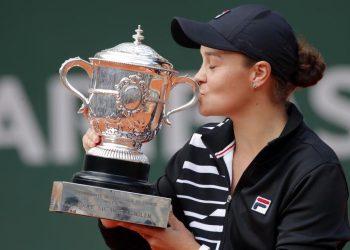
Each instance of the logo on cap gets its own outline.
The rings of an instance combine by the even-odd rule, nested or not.
[[[230,12],[232,10],[226,10],[216,16],[215,15],[214,19],[217,19]]]
[[[252,207],[251,208],[252,210],[262,214],[265,215],[271,203],[271,200],[269,200],[258,195]]]

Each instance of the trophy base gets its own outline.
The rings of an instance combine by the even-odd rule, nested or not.
[[[72,182],[85,185],[101,187],[137,193],[147,194],[151,195],[156,194],[152,184],[148,183],[148,177],[150,168],[149,164],[121,160],[101,157],[90,155],[86,155],[85,158],[83,171],[76,173],[73,177]]]
[[[53,187],[49,211],[60,212],[99,218],[115,220],[163,228],[167,227],[168,218],[170,210],[171,199],[163,197],[128,192],[124,191],[91,186],[67,182],[59,182],[57,181],[53,183]]]

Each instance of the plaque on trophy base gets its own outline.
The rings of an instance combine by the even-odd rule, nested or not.
[[[166,228],[170,209],[171,199],[157,196],[141,194],[112,189],[105,188],[67,182],[54,182],[50,206],[50,211],[61,212],[79,215],[115,220],[163,228]]]

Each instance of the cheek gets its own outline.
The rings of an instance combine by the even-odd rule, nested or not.
[[[209,87],[217,93],[221,93],[223,97],[235,96],[240,95],[246,92],[249,90],[248,75],[246,72],[229,70],[226,70],[215,78],[215,82]]]
[[[214,109],[220,111],[221,115],[225,115],[232,112],[237,109],[241,108],[249,102],[252,96],[249,82],[247,74],[244,72],[236,73],[238,72],[227,72],[226,74],[222,74],[214,79],[216,80],[208,83],[208,97],[208,103],[209,107],[204,107],[210,109]]]

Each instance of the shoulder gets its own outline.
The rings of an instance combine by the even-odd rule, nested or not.
[[[284,153],[279,159],[279,165],[283,170],[281,174],[285,177],[284,182],[289,186],[288,190],[300,190],[308,187],[307,189],[311,190],[310,186],[316,187],[315,191],[320,191],[331,186],[335,189],[338,187],[340,191],[344,191],[347,195],[347,182],[343,168],[334,150],[313,131],[304,124],[302,124],[297,134],[289,141],[289,145],[285,148]]]
[[[302,158],[306,165],[307,164],[312,166],[324,164],[339,165],[341,164],[336,154],[332,148],[324,141],[312,130],[307,126],[303,123],[300,133],[294,138],[296,147],[298,149],[298,158]]]
[[[269,167],[271,176],[276,175],[279,177],[275,181],[281,183],[286,187],[285,191],[289,192],[295,190],[311,183],[311,179],[313,183],[312,185],[322,185],[325,183],[329,183],[329,185],[334,185],[338,182],[346,185],[346,180],[344,172],[340,162],[334,150],[329,146],[313,131],[302,122],[300,126],[281,143],[277,143],[270,148],[269,152],[273,157],[273,161],[271,164],[276,167],[270,168]],[[320,178],[320,176],[329,177],[328,179]]]
[[[333,203],[332,207],[342,207],[346,202],[348,195],[348,189],[346,177],[342,166],[334,150],[313,131],[304,124],[302,124],[298,132],[290,142],[284,157],[285,161],[284,174],[281,174],[286,178],[282,178],[288,192],[285,193],[284,200],[288,205],[282,207],[289,207],[291,203],[299,207],[299,205],[312,207],[311,211],[317,211],[320,213],[325,211],[325,209],[318,211],[318,208],[324,208],[325,204]],[[338,211],[338,215],[343,213],[345,211]]]
[[[288,121],[286,126],[281,136],[277,141],[281,141],[280,145],[284,146],[283,152],[303,162],[305,162],[309,160],[311,165],[318,165],[321,163],[325,163],[329,162],[334,163],[338,163],[339,161],[334,151],[311,129],[306,125],[303,119],[303,116],[294,104],[290,103],[287,110],[288,116]],[[282,149],[280,147],[276,150]]]

